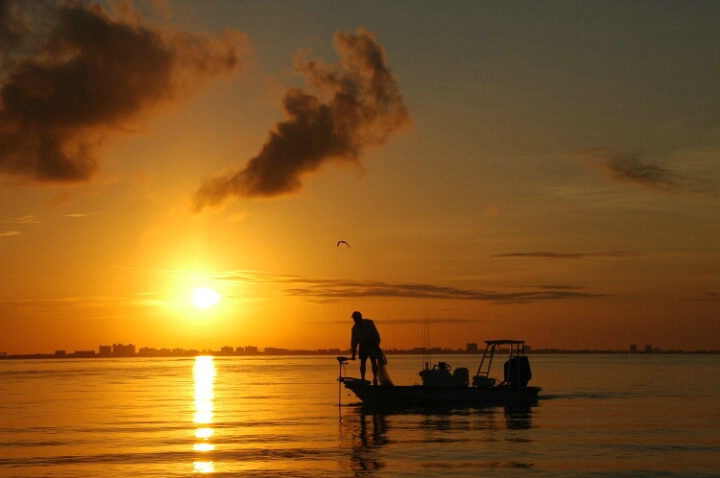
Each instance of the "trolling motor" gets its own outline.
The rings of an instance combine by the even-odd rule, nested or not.
[[[342,356],[341,356],[336,357],[336,358],[339,364],[339,372],[338,381],[342,381],[343,376],[342,372],[343,370],[343,366],[345,366],[350,359],[348,357]]]
[[[344,381],[343,372],[343,368],[347,363],[350,359],[344,356],[337,356],[336,358],[339,364],[339,374],[337,379],[338,383],[338,406],[341,406],[341,385]]]

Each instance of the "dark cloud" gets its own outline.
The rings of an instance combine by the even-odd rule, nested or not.
[[[588,159],[600,167],[611,181],[635,184],[641,186],[661,192],[670,193],[704,193],[717,194],[720,190],[716,181],[706,178],[695,178],[683,175],[660,165],[652,159],[645,156],[639,151],[629,151],[621,152],[600,148],[594,148],[575,153],[581,158]]]
[[[69,2],[64,3],[18,2],[0,0],[0,43],[4,48],[0,73],[0,173],[18,175],[40,181],[84,181],[91,178],[98,166],[97,148],[109,134],[124,128],[160,104],[188,94],[203,80],[217,75],[230,73],[239,67],[245,38],[236,32],[229,32],[216,39],[184,33],[172,32],[141,22],[136,11],[115,19],[99,5]]]
[[[27,32],[27,28],[20,17],[19,12],[19,6],[9,0],[0,0],[0,68],[4,69],[6,65],[10,60],[12,53],[21,43],[21,39]]]
[[[259,154],[248,161],[244,168],[208,180],[197,191],[194,200],[194,207],[197,212],[207,206],[218,205],[231,196],[265,197],[291,193],[300,190],[302,177],[316,170],[329,161],[359,162],[364,146],[382,146],[391,135],[410,121],[397,82],[386,65],[385,51],[376,41],[375,35],[360,28],[355,33],[336,33],[333,46],[341,58],[337,65],[327,65],[319,61],[307,61],[300,57],[296,59],[295,69],[304,76],[313,93],[297,88],[289,89],[282,101],[287,120],[277,123]]]
[[[605,159],[604,164],[612,179],[618,181],[636,183],[645,186],[665,190],[679,188],[681,177],[667,169],[656,164],[647,158],[643,158],[636,152],[629,153],[619,153],[608,155]]]
[[[538,301],[601,297],[601,295],[585,292],[583,286],[558,284],[533,286],[518,286],[519,292],[500,292],[489,290],[463,289],[428,284],[408,283],[392,283],[380,281],[368,281],[314,278],[289,275],[283,276],[265,274],[256,271],[240,270],[217,276],[217,280],[225,280],[242,283],[264,283],[285,284],[293,286],[282,290],[285,295],[306,297],[321,301],[330,301],[349,298],[353,299],[378,297],[393,298],[417,298],[484,301],[507,303],[525,303]]]
[[[597,295],[580,291],[571,286],[530,287],[518,292],[501,292],[485,290],[463,289],[425,284],[403,283],[392,283],[368,281],[314,280],[296,280],[301,282],[300,286],[283,290],[285,294],[295,296],[302,296],[324,301],[343,299],[378,298],[412,298],[487,301],[506,303],[525,303],[541,301],[596,297]]]
[[[587,292],[584,286],[556,284],[550,285],[533,285],[515,286],[514,290],[501,292],[490,290],[467,289],[416,283],[394,283],[379,281],[373,281],[315,278],[290,275],[275,275],[249,270],[237,270],[216,276],[216,280],[225,280],[245,284],[273,284],[286,287],[280,291],[285,295],[303,297],[320,302],[331,302],[344,299],[385,298],[435,299],[492,302],[509,304],[514,303],[528,303],[552,300],[581,299],[604,297],[604,295]]]
[[[612,258],[621,258],[635,255],[626,251],[611,251],[601,252],[579,253],[565,253],[545,252],[541,251],[539,252],[515,252],[499,254],[491,256],[497,258],[538,258],[561,259],[574,259],[597,258],[607,257]]]
[[[691,300],[698,301],[703,301],[720,302],[720,292],[709,292],[702,294],[702,296],[698,298],[691,299]]]
[[[486,321],[482,319],[475,319],[455,318],[451,317],[449,318],[406,318],[384,319],[382,320],[383,326],[390,325],[398,325],[419,324],[423,325],[428,324],[437,324],[446,325],[459,324],[463,325],[481,323]],[[322,325],[337,324],[347,325],[349,319],[337,319],[339,320],[317,321],[307,321],[306,324],[318,324]]]

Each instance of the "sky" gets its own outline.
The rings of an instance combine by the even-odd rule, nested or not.
[[[405,1],[381,2],[280,1],[30,2],[0,0],[0,352],[11,354],[95,349],[106,344],[213,349],[223,347],[348,348],[354,309],[376,322],[385,349],[421,347],[426,323],[431,346],[457,348],[491,339],[521,339],[536,348],[625,349],[632,345],[691,350],[720,348],[720,1],[646,1],[624,2],[558,1]],[[195,288],[214,290],[220,301],[204,309],[191,302]]]

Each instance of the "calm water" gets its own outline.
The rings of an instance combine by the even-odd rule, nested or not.
[[[343,477],[348,476],[720,476],[720,355],[536,355],[531,357],[534,384],[544,387],[539,404],[519,410],[502,407],[453,409],[432,413],[423,410],[383,412],[365,410],[343,389],[338,407],[338,364],[333,357],[205,357],[174,359],[137,359],[0,361],[0,477],[175,477],[206,473],[215,476]],[[419,356],[389,356],[389,371],[395,383],[416,383],[421,360]],[[433,357],[475,370],[478,356]],[[356,363],[349,364],[349,373],[356,375]]]

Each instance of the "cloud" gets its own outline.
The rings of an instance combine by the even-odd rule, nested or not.
[[[680,184],[681,176],[673,173],[669,170],[658,165],[646,158],[642,158],[635,151],[630,153],[619,153],[613,154],[605,158],[604,164],[612,179],[618,181],[636,183],[645,186],[662,190],[673,190],[679,188]]]
[[[720,292],[708,292],[703,294],[702,293],[701,297],[692,299],[690,300],[699,301],[705,301],[720,302]]]
[[[4,69],[9,62],[12,54],[22,42],[22,37],[28,33],[27,27],[20,17],[19,11],[20,9],[17,3],[6,0],[0,0],[0,68]]]
[[[337,65],[327,65],[318,60],[307,61],[301,55],[296,58],[294,70],[303,75],[314,92],[292,87],[285,95],[282,103],[287,119],[277,124],[259,153],[248,161],[244,168],[209,179],[199,188],[194,197],[194,210],[199,211],[206,207],[218,205],[232,196],[257,197],[268,197],[296,192],[302,187],[301,178],[331,161],[359,163],[364,148],[368,146],[380,146],[386,143],[392,134],[410,122],[409,114],[403,101],[397,82],[386,65],[386,53],[376,40],[375,35],[361,28],[353,33],[335,33],[334,47],[340,57]]]
[[[164,29],[142,21],[139,14],[130,8],[113,17],[97,4],[73,2],[46,3],[0,0],[0,46],[3,52],[0,58],[0,172],[42,182],[76,182],[90,180],[98,168],[97,150],[109,134],[123,130],[162,103],[186,96],[207,79],[236,71],[240,67],[245,37],[231,30],[216,38]]]
[[[576,153],[580,158],[589,159],[602,170],[610,181],[634,184],[665,193],[687,193],[691,192],[706,193],[717,193],[719,189],[717,183],[705,178],[695,178],[684,175],[662,166],[652,159],[644,156],[640,151],[613,151],[602,148],[593,148]]]
[[[448,317],[450,318],[407,318],[383,319],[383,325],[389,325],[428,324],[440,324],[444,325],[455,324],[461,324],[463,325],[487,322],[485,319],[469,319]],[[347,325],[348,320],[337,319],[339,320],[315,321],[307,321],[303,323],[310,324],[324,325],[337,324]]]
[[[12,297],[0,298],[0,309],[13,312],[4,314],[5,316],[26,317],[35,317],[39,316],[55,318],[82,319],[99,319],[104,316],[92,315],[94,311],[101,311],[111,308],[135,308],[160,307],[168,305],[165,301],[140,294],[132,296],[88,295],[49,297],[30,297],[24,298]]]
[[[407,283],[393,283],[365,281],[321,280],[298,280],[301,284],[297,287],[282,290],[286,295],[307,297],[324,301],[343,299],[374,298],[414,298],[456,300],[485,301],[505,303],[525,303],[541,301],[596,297],[597,295],[580,291],[573,287],[562,287],[558,286],[544,287],[530,287],[525,290],[517,292],[500,292],[488,290],[462,289],[427,284]]]
[[[75,218],[80,218],[89,217],[94,215],[107,214],[103,212],[88,212],[86,213],[72,213],[64,214],[61,216]]]
[[[0,231],[0,237],[6,237],[18,235],[21,233],[18,231]]]
[[[575,259],[598,258],[606,257],[611,258],[622,258],[636,255],[626,251],[618,251],[593,252],[587,253],[572,253],[538,252],[516,252],[497,254],[490,257],[497,258],[538,258],[561,259]]]
[[[32,214],[28,215],[22,217],[3,221],[3,222],[7,223],[20,224],[37,224],[42,223],[37,216]]]
[[[217,275],[215,279],[248,284],[272,283],[282,286],[283,284],[293,286],[280,290],[284,295],[303,297],[325,302],[346,299],[369,298],[412,298],[483,301],[506,303],[526,303],[540,301],[602,297],[602,295],[586,292],[583,286],[558,284],[554,285],[526,286],[517,286],[520,291],[500,292],[489,290],[463,289],[419,283],[394,283],[379,281],[363,281],[336,279],[311,278],[289,275],[275,275],[249,270],[239,270]]]

